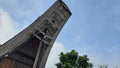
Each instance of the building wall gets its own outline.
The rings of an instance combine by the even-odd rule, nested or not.
[[[0,68],[32,68],[32,66],[22,63],[16,61],[8,58],[6,58],[0,62]]]
[[[12,60],[5,58],[7,59],[2,60],[0,63],[0,68],[12,68]]]

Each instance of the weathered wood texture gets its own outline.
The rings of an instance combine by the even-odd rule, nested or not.
[[[8,58],[4,58],[6,59],[2,60],[2,62],[0,62],[0,68],[32,68],[32,66],[22,63],[16,61]]]

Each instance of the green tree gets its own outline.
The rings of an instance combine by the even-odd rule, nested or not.
[[[88,68],[93,68],[94,65],[90,62],[89,61]]]
[[[67,52],[65,55],[62,51],[60,54],[60,58],[59,56],[60,63],[59,61],[56,65],[57,68],[92,68],[93,66],[93,64],[87,61],[89,61],[89,57],[88,59],[87,55],[80,56],[77,54],[79,53],[74,50],[70,51],[72,52]]]

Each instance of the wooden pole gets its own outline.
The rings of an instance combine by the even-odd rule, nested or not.
[[[42,44],[42,40],[43,42],[42,37],[38,48],[38,49],[36,57],[34,63],[33,68],[36,68],[39,57]]]

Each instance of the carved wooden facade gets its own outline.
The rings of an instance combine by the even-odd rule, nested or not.
[[[44,68],[50,51],[52,47],[54,42],[60,31],[68,19],[71,15],[71,13],[70,11],[63,1],[59,0],[58,0],[40,17],[36,20],[29,26],[21,32],[8,41],[2,45],[0,47],[0,68]]]

